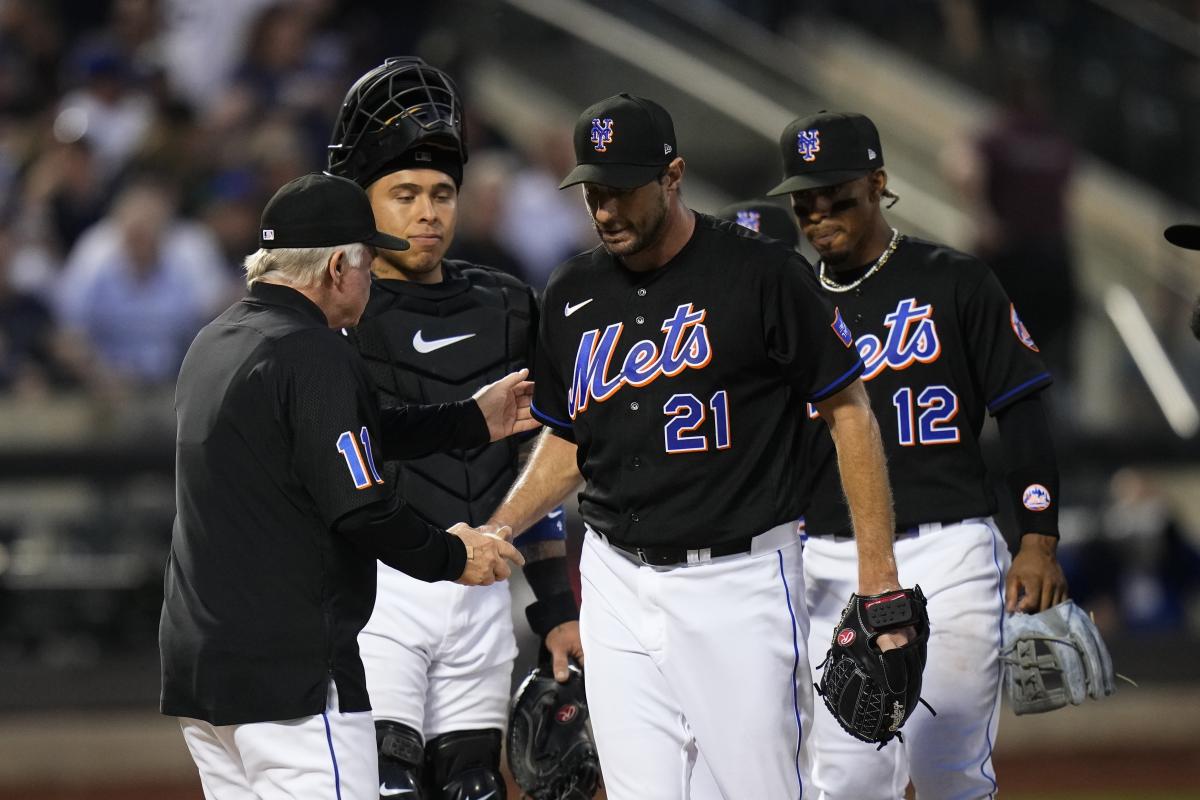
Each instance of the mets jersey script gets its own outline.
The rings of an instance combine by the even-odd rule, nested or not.
[[[809,265],[786,246],[757,237],[730,222],[697,213],[694,234],[680,252],[663,267],[647,272],[630,271],[601,247],[575,257],[557,270],[546,289],[535,363],[534,416],[578,446],[578,464],[586,482],[579,506],[586,522],[616,543],[633,546],[667,545],[700,548],[737,539],[798,518],[803,502],[794,488],[806,467],[798,456],[805,401],[825,400],[854,381],[863,369],[848,328],[821,293]]]
[[[985,412],[995,414],[1013,402],[1045,388],[1052,382],[1035,344],[994,274],[982,261],[944,246],[905,236],[884,268],[851,291],[829,294],[853,330],[865,368],[864,375],[887,453],[898,530],[918,524],[989,516],[997,509],[978,442]],[[814,425],[810,459],[816,469],[811,503],[805,515],[809,535],[849,534],[850,518],[840,487],[835,451],[825,424]],[[852,282],[855,276],[833,275],[833,280]]]

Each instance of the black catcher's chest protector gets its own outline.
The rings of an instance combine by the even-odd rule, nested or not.
[[[538,314],[532,291],[520,281],[500,271],[449,260],[443,264],[445,279],[441,284],[425,285],[402,281],[376,281],[363,321],[349,334],[363,356],[384,408],[410,403],[438,403],[466,399],[482,386],[530,363]],[[519,443],[511,438],[479,448],[432,455],[421,459],[386,463],[384,479],[398,481],[401,495],[420,513],[441,526],[461,521],[480,525],[498,504],[516,475],[516,449]]]

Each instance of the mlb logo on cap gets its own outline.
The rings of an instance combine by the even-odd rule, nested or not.
[[[263,241],[273,241],[275,237],[275,233],[273,229],[263,229],[262,232],[262,237],[261,237]]]

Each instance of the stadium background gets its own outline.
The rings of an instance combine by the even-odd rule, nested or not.
[[[427,4],[322,0],[0,0],[0,798],[199,798],[198,782],[173,720],[157,717],[156,625],[172,514],[172,388],[180,356],[198,327],[238,294],[239,260],[254,248],[258,210],[276,186],[321,165],[334,113],[350,80],[388,55],[417,54],[457,76],[467,99],[471,145],[454,254],[508,269],[541,286],[555,263],[592,240],[581,201],[554,187],[571,162],[569,128],[580,107],[621,89],[654,97],[672,110],[687,165],[686,200],[702,212],[758,195],[777,178],[776,136],[791,117],[822,108],[860,110],[881,127],[891,184],[903,200],[888,214],[901,229],[978,252],[1027,254],[1000,272],[1011,293],[1045,307],[1025,318],[1035,338],[1056,337],[1055,428],[1063,471],[1062,558],[1078,601],[1097,615],[1121,672],[1139,681],[1106,701],[1030,719],[1004,715],[997,754],[1000,783],[1008,798],[1200,798],[1200,452],[1197,445],[1200,345],[1187,334],[1187,316],[1200,288],[1200,255],[1174,250],[1160,239],[1166,223],[1200,220],[1200,6],[1180,0],[911,0],[902,4],[877,0],[466,0]],[[531,638],[525,630],[517,678],[529,667]]]

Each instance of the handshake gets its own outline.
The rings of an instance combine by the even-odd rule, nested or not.
[[[454,582],[468,586],[487,585],[507,579],[511,573],[511,565],[524,566],[525,559],[511,543],[512,529],[508,526],[484,525],[474,529],[465,523],[458,523],[448,529],[449,533],[461,539],[466,547],[467,559],[463,572]]]

